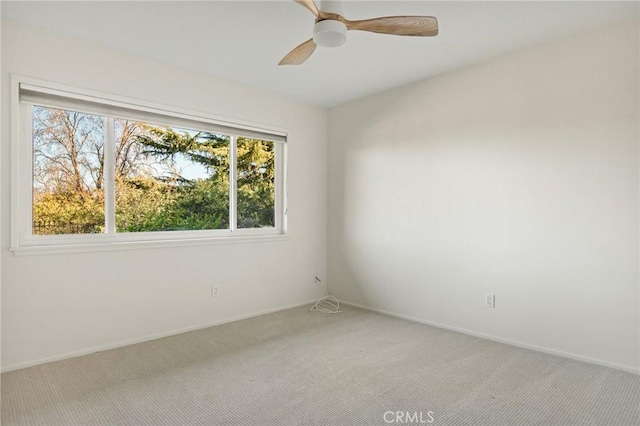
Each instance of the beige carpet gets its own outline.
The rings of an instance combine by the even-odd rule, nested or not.
[[[474,337],[350,308],[338,315],[316,314],[300,308],[113,350],[3,374],[2,379],[2,425],[361,425],[412,424],[384,422],[397,418],[387,411],[410,412],[410,420],[433,421],[438,425],[640,425],[640,376],[496,343]]]

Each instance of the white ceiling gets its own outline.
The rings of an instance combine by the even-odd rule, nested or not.
[[[422,79],[551,39],[580,31],[604,27],[615,22],[638,17],[639,2],[604,2],[542,1],[533,2],[383,1],[345,1],[344,6],[345,16],[352,20],[388,15],[433,15],[439,19],[440,33],[436,38],[399,37],[352,31],[345,46],[332,49],[319,47],[311,58],[302,66],[278,67],[277,63],[288,51],[311,36],[314,17],[309,11],[291,1],[184,1],[140,2],[12,2],[2,1],[2,17],[171,64],[272,91],[322,106],[331,106],[386,89]]]

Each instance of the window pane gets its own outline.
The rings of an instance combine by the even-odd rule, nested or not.
[[[227,136],[198,131],[181,129],[122,119],[115,119],[115,154],[116,232],[133,232],[229,229],[229,160],[230,138]]]
[[[32,190],[33,210],[33,235],[102,233],[105,225],[103,180],[104,176],[104,118],[100,116],[77,112],[33,106],[33,186]]]
[[[275,227],[275,143],[262,140],[243,138],[238,138],[237,145],[237,153],[238,213],[237,224],[238,228],[250,228]]]

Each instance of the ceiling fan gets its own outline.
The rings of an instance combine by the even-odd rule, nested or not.
[[[324,10],[320,10],[312,0],[293,0],[313,13],[316,17],[312,38],[299,45],[282,58],[278,65],[299,65],[306,61],[313,53],[318,45],[325,47],[338,47],[346,42],[346,34],[348,30],[356,30],[387,34],[410,36],[436,36],[438,32],[438,22],[436,18],[431,16],[393,16],[353,21],[346,19],[342,15],[341,1],[323,1],[322,6]]]

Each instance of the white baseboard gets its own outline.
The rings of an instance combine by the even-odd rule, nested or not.
[[[419,323],[435,327],[449,330],[505,344],[571,359],[603,366],[620,370],[640,375],[640,368],[606,361],[594,358],[587,357],[572,353],[557,350],[498,337],[481,333],[466,329],[439,323],[405,315],[366,306],[339,299],[340,304],[389,316]]]
[[[176,335],[184,333],[242,320],[291,309],[313,304],[316,300],[312,300],[270,309],[248,314],[232,317],[208,323],[180,329],[173,330],[168,332],[158,333],[139,338],[124,340],[113,344],[98,346],[78,351],[66,353],[58,356],[48,357],[32,361],[11,365],[7,367],[2,366],[1,372],[4,373],[43,364],[72,358],[87,355],[98,352],[122,347]]]
[[[13,365],[6,367],[2,367],[1,372],[3,373],[52,362],[67,359],[153,340],[241,320],[295,308],[315,303],[315,299],[307,301],[229,318],[195,326],[150,335],[140,338],[125,340],[113,344],[94,347],[79,351],[71,352],[61,355]],[[640,368],[619,364],[566,352],[485,334],[462,328],[452,326],[366,306],[346,301],[340,300],[341,304],[402,319],[457,332],[501,343],[576,360],[621,370],[640,375]]]

